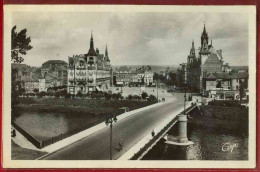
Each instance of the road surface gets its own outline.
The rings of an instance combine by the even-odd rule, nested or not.
[[[137,113],[119,121],[113,124],[112,158],[117,159],[133,146],[145,136],[150,133],[151,133],[153,129],[176,110],[183,108],[183,98],[184,94],[179,93],[174,95],[174,99],[157,107],[149,109],[145,111]],[[93,134],[78,141],[55,152],[50,154],[43,158],[45,160],[110,160],[110,128],[109,126]],[[120,151],[116,150],[116,149],[121,138],[123,139],[124,143],[124,149]]]

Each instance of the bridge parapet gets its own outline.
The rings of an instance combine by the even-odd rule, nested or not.
[[[178,114],[183,114],[184,111],[182,110],[174,114],[172,118],[167,120],[168,121],[164,121],[164,126],[159,128],[158,130],[157,127],[154,131],[150,131],[153,132],[145,137],[132,148],[129,150],[130,151],[125,153],[129,155],[123,155],[118,159],[127,160],[125,159],[135,160],[139,160],[156,144],[160,139],[164,137],[169,130],[177,123],[178,119]],[[197,107],[198,106],[194,103],[189,103],[185,112],[187,114],[193,109]],[[134,150],[131,151],[131,149],[132,149]]]

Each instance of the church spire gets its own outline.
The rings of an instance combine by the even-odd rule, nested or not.
[[[105,55],[105,59],[108,61],[110,61],[108,55],[108,51],[107,46],[106,44]]]
[[[97,55],[94,48],[94,44],[92,32],[91,30],[91,34],[90,45],[89,50],[87,54],[87,56],[97,56]]]
[[[108,57],[108,53],[107,46],[106,44],[105,55],[107,57]]]
[[[190,55],[195,55],[195,51],[194,40],[192,40],[192,47],[190,51]]]
[[[92,31],[91,32],[90,46],[90,49],[94,49],[94,44]]]
[[[205,21],[204,22],[204,26],[203,31],[201,35],[201,47],[205,46],[206,45],[202,45],[206,43],[208,46],[208,37],[209,39],[208,34],[206,30]]]
[[[206,32],[205,21],[204,22],[204,27],[203,32],[207,33]]]

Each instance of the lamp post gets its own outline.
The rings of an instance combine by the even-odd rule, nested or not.
[[[112,160],[112,131],[113,123],[118,121],[117,120],[116,115],[115,114],[113,118],[111,115],[106,119],[105,123],[108,127],[109,124],[110,128],[110,160]]]
[[[156,82],[157,95],[157,102],[159,102],[158,95],[158,79]]]

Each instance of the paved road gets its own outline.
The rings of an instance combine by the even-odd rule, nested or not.
[[[113,130],[112,155],[113,159],[117,159],[124,153],[133,146],[146,135],[152,132],[153,128],[154,128],[167,117],[173,113],[176,110],[183,108],[183,94],[179,93],[174,95],[174,99],[160,106],[141,112],[135,114],[119,121],[113,125]],[[110,148],[110,128],[108,127],[101,130],[72,144],[64,148],[45,157],[44,159],[51,160],[109,160],[110,156],[109,152]],[[122,151],[118,151],[114,148],[116,148],[121,138],[124,140],[124,148]]]

